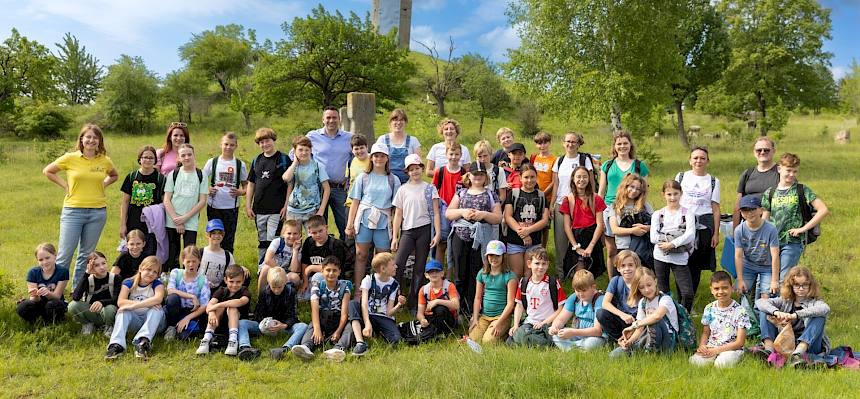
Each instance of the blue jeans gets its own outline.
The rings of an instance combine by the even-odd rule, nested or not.
[[[250,336],[252,335],[257,336],[261,334],[259,327],[259,322],[256,321],[243,319],[244,320],[240,320],[239,327],[238,338],[240,347],[251,346],[250,341]],[[283,330],[278,334],[290,334],[288,341],[283,345],[286,347],[291,348],[296,345],[299,344],[308,326],[304,323],[299,322],[288,328]]]
[[[758,299],[762,293],[769,294],[770,287],[770,283],[772,276],[771,270],[764,271],[761,269],[754,269],[745,265],[743,266],[743,279],[748,291],[754,292],[754,298]],[[758,282],[756,286],[756,278],[758,278]]]
[[[328,223],[328,209],[330,209],[334,217],[340,239],[345,241],[345,228],[347,220],[347,213],[345,203],[347,196],[346,188],[331,184],[330,187],[330,196],[327,205],[327,209],[324,214],[326,220]]]
[[[804,245],[801,243],[788,243],[780,246],[780,275],[779,280],[782,284],[790,269],[798,264],[800,258],[804,250]]]
[[[72,287],[76,287],[86,268],[87,258],[97,245],[106,221],[106,208],[78,208],[64,207],[61,212],[59,242],[56,263],[73,271],[73,282]],[[73,269],[70,263],[77,248],[77,256]]]
[[[109,344],[118,344],[125,348],[126,346],[126,334],[128,330],[136,331],[133,343],[137,342],[140,338],[146,338],[151,342],[156,334],[165,329],[165,321],[164,312],[159,308],[151,307],[144,313],[139,313],[135,310],[118,312],[115,317],[114,329],[110,338]]]
[[[808,344],[807,353],[818,354],[823,351],[822,343],[824,334],[824,327],[826,319],[823,317],[812,317],[807,320],[802,334],[796,338],[796,342],[804,342]],[[778,328],[767,319],[767,314],[763,312],[759,312],[759,319],[761,331],[761,336],[762,340],[767,339],[774,340],[778,333]]]

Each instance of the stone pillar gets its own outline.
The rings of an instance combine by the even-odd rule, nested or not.
[[[372,22],[376,28],[379,34],[387,34],[392,28],[397,30],[398,34],[398,46],[401,48],[409,48],[411,28],[411,22],[412,0],[373,0]]]
[[[346,117],[341,119],[349,120],[350,125],[348,130],[355,134],[361,134],[365,136],[370,144],[375,142],[374,123],[375,115],[375,93],[370,93],[352,92],[347,95]]]

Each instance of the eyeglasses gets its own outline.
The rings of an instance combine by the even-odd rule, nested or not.
[[[769,148],[756,148],[755,151],[757,153],[766,154],[771,152],[771,149]]]
[[[804,283],[806,284],[792,284],[792,287],[795,289],[809,289],[811,285],[808,283]]]
[[[143,156],[139,158],[142,160],[154,160],[157,158],[150,156]]]
[[[175,127],[186,128],[187,126],[187,124],[183,122],[171,122],[169,126],[170,128]]]

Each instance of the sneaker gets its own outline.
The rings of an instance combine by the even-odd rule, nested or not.
[[[236,356],[238,352],[238,341],[234,341],[230,340],[232,341],[228,341],[224,354],[230,356]]]
[[[303,360],[308,361],[314,359],[314,355],[312,351],[308,347],[304,345],[296,345],[292,347],[291,352],[296,356]]]
[[[259,350],[249,346],[245,346],[240,348],[238,354],[238,358],[243,361],[251,361],[256,359],[261,355]]]
[[[807,365],[807,361],[804,359],[803,355],[798,353],[793,353],[790,357],[787,363],[791,368],[803,368]]]
[[[368,351],[368,345],[364,342],[358,342],[352,351],[352,355],[355,356],[359,357],[365,355]]]
[[[176,327],[172,326],[171,326],[166,329],[166,330],[164,334],[164,339],[167,341],[171,341],[175,339],[177,334],[177,332]]]
[[[211,341],[203,339],[205,340],[201,340],[200,344],[196,351],[197,356],[198,355],[204,355],[209,353],[210,347],[210,342]]]
[[[628,357],[632,355],[631,351],[623,348],[621,347],[616,347],[616,348],[612,350],[609,354],[609,358],[612,359],[624,357]]]
[[[118,358],[124,353],[125,349],[119,344],[113,343],[108,346],[105,356],[105,360],[113,360]]]
[[[346,354],[344,350],[338,345],[328,350],[324,351],[324,356],[329,360],[337,362],[342,362],[345,358]]]
[[[134,344],[135,348],[135,357],[143,359],[147,359],[149,355],[151,348],[151,344],[148,338],[142,337]]]
[[[277,348],[273,348],[269,350],[270,357],[276,361],[282,359],[287,351],[289,351],[287,348],[283,347],[279,347]]]
[[[87,323],[82,325],[81,334],[86,336],[90,335],[94,332],[95,328],[94,324],[92,323]]]
[[[103,328],[103,334],[108,338],[110,338],[112,336],[113,330],[113,326],[111,325],[105,325]]]

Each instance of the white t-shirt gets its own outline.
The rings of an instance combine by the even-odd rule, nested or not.
[[[650,236],[650,240],[654,245],[653,255],[656,260],[677,265],[687,265],[689,258],[689,252],[680,252],[664,253],[657,245],[660,241],[661,233],[668,231],[683,230],[684,234],[671,241],[677,247],[693,243],[696,237],[696,231],[695,216],[687,210],[682,208],[675,212],[671,212],[667,208],[663,208],[652,214]],[[661,214],[662,216],[662,229],[660,225]]]
[[[227,251],[223,250],[220,252],[213,252],[204,247],[202,250],[202,260],[201,258],[199,273],[206,276],[210,288],[217,288],[224,280],[225,272],[228,265],[235,264],[235,258],[230,255],[230,259],[227,259]]]
[[[558,186],[555,191],[556,192],[555,199],[555,204],[561,204],[563,199],[569,194],[571,193],[570,186],[571,176],[575,168],[579,166],[579,153],[576,157],[571,158],[565,155],[559,167],[558,159],[553,163],[552,172],[558,174]],[[593,162],[590,156],[585,156],[586,162],[585,167],[590,170],[593,170]]]
[[[404,148],[408,143],[409,147],[407,149],[408,154],[416,154],[421,146],[420,142],[416,136],[407,134],[408,140],[402,143],[398,144],[395,143],[393,137],[390,141],[390,147],[395,148]],[[386,145],[385,137],[390,135],[390,132],[382,135],[378,138],[376,143]]]
[[[550,317],[555,311],[554,307],[551,301],[551,294],[548,279],[546,275],[540,283],[535,283],[529,279],[526,290],[526,299],[528,303],[523,305],[526,311],[526,318],[524,322],[534,325],[543,321]],[[558,295],[558,306],[563,308],[566,297],[560,283],[556,280]],[[516,302],[521,302],[521,287],[517,287]]]
[[[408,182],[400,186],[395,196],[393,202],[394,206],[403,210],[403,220],[401,230],[407,230],[424,226],[432,223],[428,209],[428,205],[424,194],[425,186],[431,186],[432,198],[439,198],[439,194],[435,186],[425,182],[414,184]]]
[[[446,145],[444,141],[433,145],[428,152],[426,157],[427,161],[434,161],[434,168],[437,168],[448,163],[446,152]],[[460,143],[461,151],[461,155],[460,164],[461,166],[471,162],[470,154],[468,148],[464,145]]]
[[[667,295],[662,295],[658,294],[655,298],[649,301],[645,298],[640,299],[637,309],[636,321],[640,321],[652,314],[661,306],[667,310],[666,314],[675,331],[679,331],[677,311],[671,297]]]
[[[691,171],[685,171],[681,180],[682,191],[683,193],[680,202],[681,206],[691,211],[697,216],[713,213],[711,205],[711,202],[720,203],[720,180],[714,177],[714,189],[711,188],[711,175],[697,176]]]
[[[289,271],[291,262],[293,257],[293,250],[291,246],[284,244],[282,252],[278,253],[278,250],[284,240],[282,237],[276,237],[270,244],[266,252],[272,252],[274,255],[273,260],[278,266],[288,271]],[[298,257],[301,258],[301,252],[299,249]]]
[[[395,288],[396,281],[394,277],[390,277],[387,281],[381,281],[378,277],[378,273],[373,273],[364,277],[361,282],[360,287],[361,291],[370,291],[371,287],[371,278],[376,279],[376,292],[369,294],[368,307],[369,314],[374,314],[379,315],[393,319],[394,318],[387,315],[387,307],[389,301],[395,301],[399,292],[399,288]]]
[[[231,197],[229,193],[231,188],[236,188],[236,176],[237,158],[228,161],[219,156],[215,173],[214,186],[219,188],[214,197],[209,196],[207,201],[208,205],[216,209],[232,209],[238,207],[238,202],[236,197]],[[210,157],[202,170],[207,186],[210,184],[212,173],[212,160]],[[241,164],[241,170],[240,183],[247,181],[248,175],[248,170],[247,165],[240,160]]]

